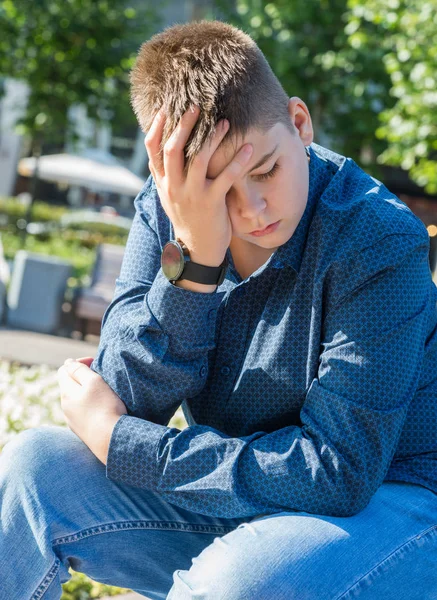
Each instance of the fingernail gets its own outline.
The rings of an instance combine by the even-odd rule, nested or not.
[[[194,104],[192,104],[191,103],[190,108],[189,110],[193,113],[195,113],[197,108],[198,107]]]
[[[243,150],[244,154],[246,155],[250,155],[252,153],[253,147],[250,145],[246,145]]]

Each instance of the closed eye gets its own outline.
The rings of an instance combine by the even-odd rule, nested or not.
[[[278,163],[276,162],[270,171],[266,173],[254,176],[255,179],[261,181],[265,180],[269,178],[273,177],[280,167]]]

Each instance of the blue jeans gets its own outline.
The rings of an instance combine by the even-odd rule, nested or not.
[[[62,584],[70,579],[69,566],[103,583],[130,588],[151,599],[183,600],[187,599],[240,600],[347,600],[358,597],[362,600],[437,600],[437,494],[422,486],[388,481],[382,484],[364,510],[351,517],[331,517],[303,512],[284,512],[252,519],[226,519],[209,517],[187,511],[167,502],[154,492],[116,483],[106,478],[105,467],[69,428],[44,426],[22,432],[5,445],[0,455],[0,600],[60,600]]]

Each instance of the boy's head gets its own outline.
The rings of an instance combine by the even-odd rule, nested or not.
[[[225,118],[229,121],[230,127],[222,143],[242,137],[252,128],[264,133],[280,121],[294,134],[287,109],[288,97],[258,46],[251,37],[230,24],[218,21],[201,21],[175,25],[155,35],[142,45],[131,73],[131,98],[133,109],[143,132],[147,132],[156,113],[162,105],[166,108],[167,117],[162,142],[162,147],[177,125],[180,118],[191,104],[198,104],[201,112],[185,149],[186,167],[188,167],[205,142],[211,138],[218,120]]]
[[[308,196],[308,164],[305,149],[312,142],[313,133],[310,115],[304,102],[297,97],[289,98],[256,43],[246,34],[232,25],[218,21],[201,21],[169,27],[143,44],[131,74],[131,95],[133,108],[142,129],[145,133],[150,129],[154,116],[163,105],[166,110],[166,118],[158,161],[162,164],[164,145],[176,127],[181,117],[192,103],[200,107],[200,113],[184,149],[186,171],[203,145],[212,138],[217,122],[225,117],[230,125],[226,135],[210,159],[207,177],[213,179],[223,170],[243,143],[251,143],[254,149],[246,172],[236,180],[227,194],[226,201],[233,228],[232,252],[237,251],[242,255],[249,248],[253,255],[253,245],[258,246],[259,260],[291,237],[305,209]],[[252,233],[278,222],[275,232],[260,236]]]

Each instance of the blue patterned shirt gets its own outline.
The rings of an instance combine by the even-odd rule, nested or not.
[[[305,511],[320,515],[351,516],[364,508],[383,481],[392,480],[416,483],[437,492],[437,289],[432,280],[429,262],[429,235],[422,221],[378,180],[365,173],[354,161],[314,143],[309,148],[309,191],[306,209],[293,235],[259,268],[243,281],[234,267],[229,249],[227,277],[214,293],[198,293],[172,285],[160,269],[161,249],[174,236],[171,224],[161,205],[153,178],[149,177],[135,201],[135,214],[113,300],[104,315],[100,345],[92,366],[121,398],[128,410],[115,425],[109,447],[105,476],[119,482],[156,491],[172,504],[206,515],[235,518],[287,511]],[[170,419],[181,404],[189,426],[182,430],[167,426]]]

